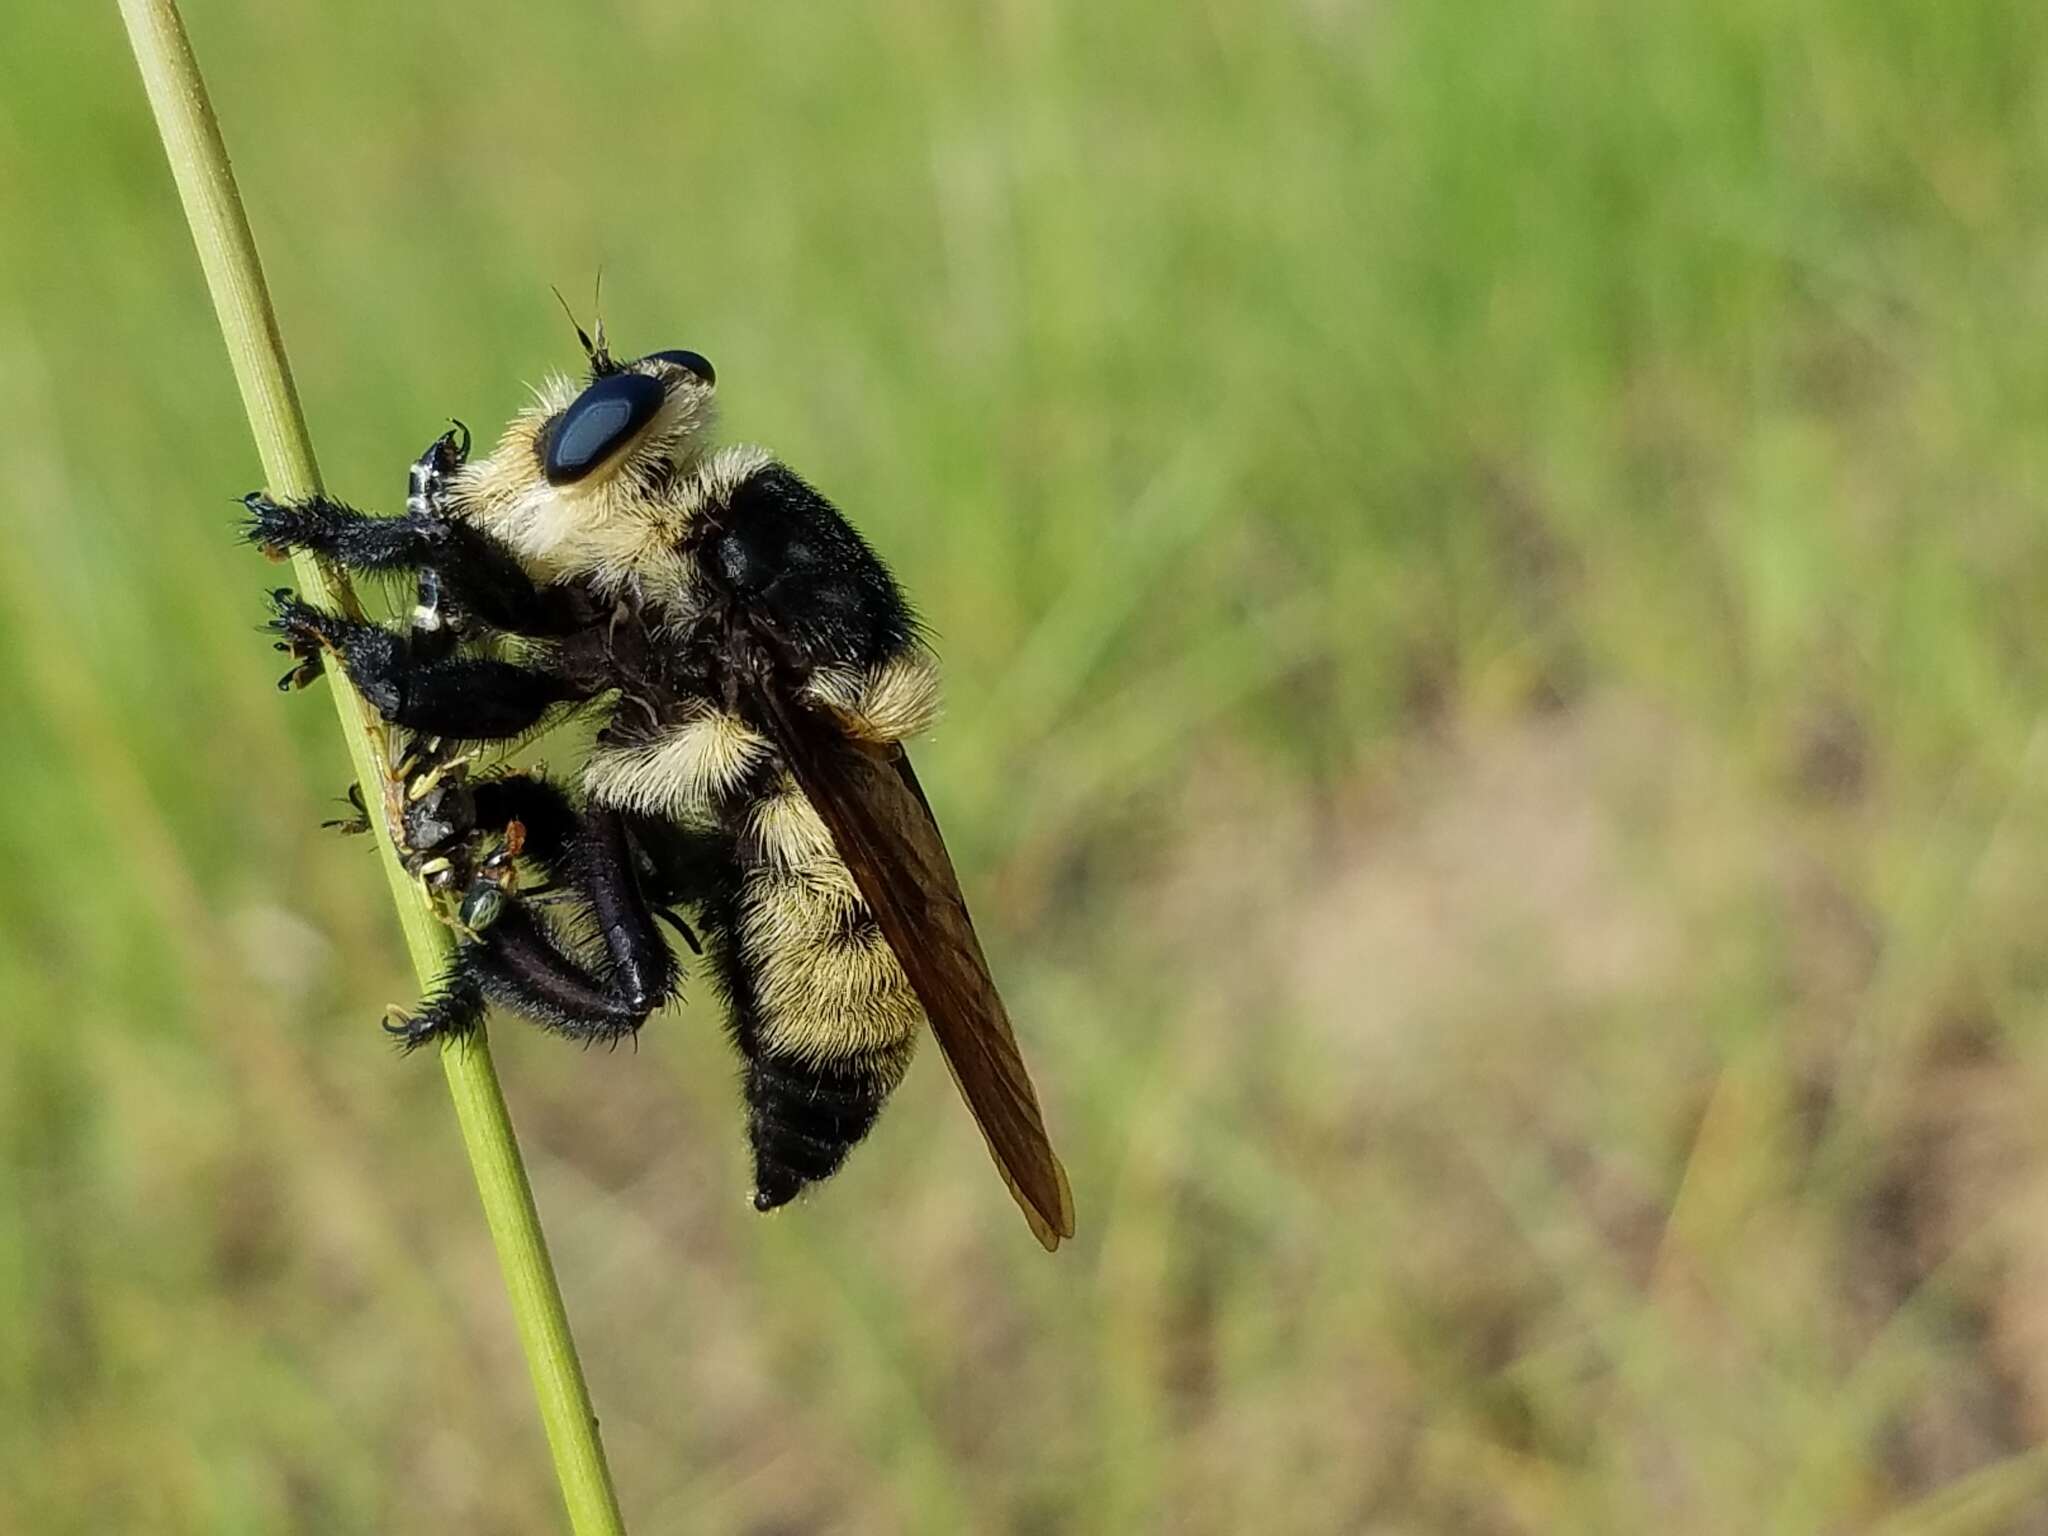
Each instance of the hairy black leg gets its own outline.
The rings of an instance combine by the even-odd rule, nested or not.
[[[473,786],[476,825],[501,829],[516,821],[523,829],[522,860],[540,865],[548,875],[583,898],[613,963],[620,993],[627,998],[664,998],[676,982],[674,959],[654,922],[659,917],[674,923],[693,950],[698,946],[694,932],[665,907],[695,898],[695,891],[670,869],[658,874],[635,837],[637,819],[606,806],[579,813],[561,788],[531,775],[509,775],[479,782]]]
[[[468,1032],[481,1020],[488,1002],[486,979],[492,970],[484,947],[490,930],[519,896],[517,868],[529,860],[548,868],[561,861],[576,823],[576,813],[563,792],[535,775],[513,775],[471,782],[459,763],[438,763],[430,746],[426,764],[432,770],[415,777],[401,770],[400,783],[406,787],[403,844],[413,849],[420,862],[415,872],[430,880],[470,881],[460,906],[462,939],[433,993],[414,1011],[392,1010],[384,1026],[408,1052],[438,1036]],[[496,851],[478,860],[470,848],[495,832],[504,838]],[[358,786],[351,786],[351,801],[368,821]]]
[[[634,1028],[675,993],[680,971],[641,888],[634,854],[620,812],[598,807],[578,817],[570,846],[547,846],[556,829],[547,825],[554,808],[538,802],[532,806],[543,819],[525,825],[528,851],[558,871],[587,912],[606,953],[603,976],[553,945],[553,957],[565,963],[550,967],[552,981],[567,989],[589,989],[603,997],[609,1018],[613,1011],[631,1016]],[[533,955],[535,966],[548,964],[548,956]],[[518,796],[530,796],[531,787],[519,787]]]
[[[577,684],[549,672],[486,658],[416,657],[407,636],[312,607],[282,588],[272,595],[277,615],[270,626],[300,663],[279,686],[309,684],[321,651],[339,655],[351,680],[386,721],[430,735],[466,741],[505,739],[523,734],[556,705],[584,700],[589,693]]]
[[[416,641],[435,636],[442,651],[452,650],[459,636],[475,622],[504,632],[537,637],[561,637],[588,626],[595,613],[589,600],[561,586],[535,587],[514,550],[450,512],[449,480],[468,460],[471,443],[469,429],[457,420],[415,460],[408,474],[407,517],[433,526],[446,551],[420,566],[413,630]]]
[[[485,985],[477,965],[481,947],[465,944],[459,948],[434,990],[415,1013],[407,1014],[395,1010],[386,1016],[384,1028],[408,1052],[438,1037],[462,1035],[473,1031],[483,1018],[487,1002]]]
[[[446,480],[466,460],[469,444],[468,430],[459,423],[436,439],[410,468],[406,514],[398,519],[367,514],[321,494],[293,503],[277,503],[259,490],[241,498],[250,516],[243,529],[246,540],[276,560],[305,549],[317,553],[358,572],[381,573],[416,569],[452,554],[450,543],[456,532],[447,516]]]
[[[383,574],[421,572],[421,593],[415,624],[423,630],[460,629],[472,623],[514,633],[546,633],[559,623],[509,548],[469,525],[439,516],[374,517],[324,497],[282,505],[254,492],[243,500],[251,516],[244,530],[248,540],[276,557],[310,549],[355,572]]]
[[[241,498],[250,516],[243,529],[246,540],[274,558],[282,559],[303,550],[320,554],[356,572],[411,571],[441,554],[440,531],[434,518],[408,516],[395,518],[370,515],[323,495],[292,503],[277,503],[258,490]]]
[[[517,775],[481,782],[474,789],[477,827],[519,827],[520,859],[539,863],[560,880],[559,893],[575,905],[569,928],[594,930],[605,952],[594,960],[567,944],[517,892],[492,905],[493,921],[459,950],[462,971],[488,998],[556,1033],[588,1042],[614,1040],[637,1031],[649,1015],[674,995],[681,974],[641,888],[638,855],[619,812],[604,809],[579,814],[562,791],[536,777]],[[432,1003],[393,1030],[410,1047],[447,1028],[447,1010]],[[449,983],[443,992],[463,996]]]
[[[636,1032],[663,998],[624,994],[610,978],[599,974],[563,949],[527,906],[513,906],[494,924],[485,941],[475,947],[475,967],[490,998],[556,1033],[586,1042],[613,1041]]]
[[[447,480],[467,460],[471,440],[467,427],[457,420],[419,456],[409,470],[406,512],[408,519],[429,522],[446,536],[450,530],[446,522]],[[415,605],[409,626],[415,656],[431,659],[446,657],[458,648],[467,625],[460,604],[449,600],[441,563],[428,563],[421,566],[416,580]]]
[[[673,992],[679,975],[675,959],[660,931],[638,875],[638,861],[622,812],[601,805],[586,812],[587,835],[582,845],[580,873],[623,994],[655,1008]],[[686,925],[681,931],[694,943]]]
[[[409,1050],[440,1034],[474,1027],[486,1000],[497,1003],[555,1033],[589,1043],[615,1041],[636,1032],[660,1001],[625,996],[610,982],[567,952],[527,906],[514,902],[479,940],[463,942],[438,991],[415,1016],[387,1022],[386,1028]]]
[[[425,518],[440,518],[446,513],[447,479],[467,461],[471,445],[471,436],[465,424],[456,419],[415,461],[409,473],[407,508],[408,515]]]
[[[325,496],[283,505],[256,491],[243,498],[249,514],[244,537],[275,559],[302,550],[314,551],[354,571],[384,574],[419,571],[418,600],[413,618],[414,640],[449,652],[462,631],[477,625],[517,633],[541,633],[560,624],[511,549],[450,513],[448,481],[467,459],[470,440],[467,428],[459,422],[435,440],[410,468],[405,515],[395,518],[371,516]]]

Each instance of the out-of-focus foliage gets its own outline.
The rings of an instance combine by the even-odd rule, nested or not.
[[[830,1191],[770,1222],[750,1214],[727,1047],[701,1000],[607,1056],[501,1026],[499,1054],[636,1532],[2048,1531],[2048,531],[2048,11],[2016,0],[1604,0],[920,5],[279,5],[189,0],[331,484],[360,503],[394,506],[407,462],[452,413],[487,428],[575,349],[546,285],[583,306],[597,268],[621,346],[692,345],[717,361],[730,431],[772,444],[844,505],[895,565],[940,637],[952,712],[921,757],[1073,1171],[1082,1237],[1049,1261],[1020,1224],[932,1060]],[[67,1532],[554,1531],[555,1495],[438,1072],[384,1048],[377,1011],[413,991],[369,853],[316,829],[346,785],[328,710],[272,691],[258,562],[229,533],[256,466],[112,6],[10,3],[0,19],[0,1527]]]

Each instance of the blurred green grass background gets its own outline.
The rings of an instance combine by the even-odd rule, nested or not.
[[[2017,0],[1605,0],[913,5],[286,6],[188,0],[331,486],[362,504],[396,506],[407,462],[451,413],[487,430],[575,351],[547,284],[582,304],[598,267],[621,346],[692,345],[718,362],[730,435],[772,444],[870,532],[932,621],[950,675],[950,718],[920,755],[1074,1175],[1082,1236],[1051,1261],[1030,1243],[932,1060],[830,1190],[772,1222],[751,1215],[727,1050],[703,1007],[659,1019],[636,1051],[583,1055],[509,1023],[495,1037],[632,1526],[637,1532],[2048,1532],[2048,463],[2048,12]],[[0,9],[0,1526],[24,1532],[554,1531],[557,1501],[440,1075],[385,1048],[377,1010],[414,991],[369,853],[318,830],[347,774],[325,703],[276,695],[259,594],[277,575],[231,541],[232,498],[259,478],[194,262],[111,4]]]

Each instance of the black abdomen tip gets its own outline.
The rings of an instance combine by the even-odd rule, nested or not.
[[[830,1177],[873,1126],[888,1090],[871,1075],[837,1072],[775,1058],[759,1058],[749,1064],[747,1088],[750,1139],[755,1161],[754,1207],[764,1213],[789,1203],[808,1185]]]

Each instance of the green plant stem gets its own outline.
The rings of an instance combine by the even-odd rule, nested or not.
[[[118,0],[203,267],[269,488],[280,499],[302,498],[320,490],[317,466],[239,193],[175,0]],[[530,1368],[571,1525],[577,1536],[623,1536],[624,1528],[585,1383],[528,1181],[483,1030],[441,1046],[441,1059]],[[404,933],[423,989],[439,976],[450,953],[450,936],[402,865],[383,817],[370,817]],[[389,761],[384,728],[334,668],[329,681],[354,769],[373,807]],[[292,565],[303,596],[316,604],[361,613],[345,574],[301,553]]]

